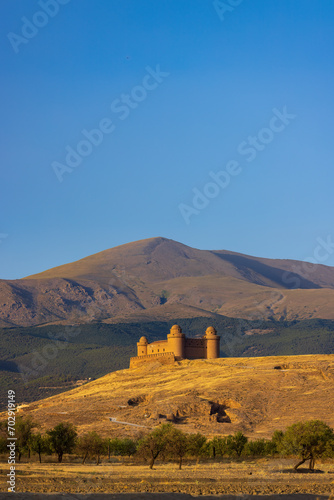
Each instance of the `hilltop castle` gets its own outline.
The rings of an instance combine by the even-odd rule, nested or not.
[[[137,357],[130,358],[130,368],[134,368],[140,364],[148,362],[155,359],[164,364],[170,364],[176,361],[184,359],[214,359],[220,357],[220,336],[218,336],[216,330],[212,327],[207,328],[205,334],[202,338],[187,338],[179,325],[174,325],[167,336],[167,340],[161,340],[150,343],[149,344],[146,337],[142,336],[137,344]]]

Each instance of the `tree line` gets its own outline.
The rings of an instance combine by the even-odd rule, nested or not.
[[[57,454],[58,462],[62,462],[64,454],[75,454],[80,456],[83,464],[89,459],[94,460],[99,464],[102,456],[122,456],[135,457],[148,463],[151,470],[157,459],[176,461],[181,470],[184,458],[201,459],[215,459],[223,457],[230,458],[245,456],[296,456],[300,459],[294,467],[296,469],[305,462],[309,460],[309,469],[314,470],[315,461],[321,457],[334,458],[334,430],[320,420],[314,420],[306,422],[299,422],[289,427],[284,431],[275,431],[270,440],[262,438],[254,440],[250,440],[240,431],[228,436],[217,436],[209,440],[201,433],[189,434],[185,433],[170,423],[159,425],[150,432],[134,440],[127,438],[102,438],[97,432],[92,431],[79,436],[74,425],[67,422],[60,423],[42,435],[38,430],[38,424],[33,421],[31,417],[25,417],[17,416],[16,421],[16,452],[18,462],[24,454],[30,458],[32,453],[38,454],[40,463],[43,455]],[[0,453],[7,453],[7,422],[3,420],[0,424]]]

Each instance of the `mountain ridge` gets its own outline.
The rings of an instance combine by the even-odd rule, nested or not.
[[[285,259],[267,259],[224,250],[199,250],[167,238],[157,237],[137,241],[114,247],[66,264],[17,280],[0,280],[0,327],[29,326],[59,322],[83,322],[112,321],[116,318],[122,319],[144,313],[145,317],[163,314],[165,304],[169,304],[169,315],[173,309],[176,317],[182,317],[181,309],[192,308],[212,314],[241,317],[257,314],[261,308],[263,317],[279,319],[304,319],[313,318],[334,319],[330,304],[334,298],[334,268],[320,264],[314,264]]]

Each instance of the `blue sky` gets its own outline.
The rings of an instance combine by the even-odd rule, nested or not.
[[[226,249],[259,256],[302,260],[312,258],[319,238],[334,237],[333,217],[334,41],[334,3],[326,0],[221,0],[219,16],[212,0],[13,0],[1,3],[0,48],[2,85],[1,116],[0,278],[15,279],[66,263],[123,243],[155,236],[164,236],[201,249]],[[215,187],[210,171],[225,177],[230,161],[237,165],[226,183]],[[67,147],[79,153],[80,164],[73,169],[66,161]],[[97,134],[94,146],[83,134],[99,127],[102,122],[109,131]],[[330,252],[324,264],[334,265],[334,254]],[[274,119],[285,111],[290,118]]]

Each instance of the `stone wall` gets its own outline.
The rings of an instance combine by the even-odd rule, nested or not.
[[[206,343],[205,339],[201,338],[196,338],[192,339],[190,338],[186,338],[185,341],[185,357],[188,359],[205,359],[206,357]]]
[[[147,354],[150,355],[152,354],[169,353],[173,351],[169,348],[168,343],[166,340],[162,340],[162,341],[151,343],[147,345]]]
[[[130,357],[130,368],[135,368],[142,365],[147,364],[151,362],[158,362],[165,365],[168,364],[173,364],[175,361],[175,357],[173,353],[169,352],[163,352],[165,353],[152,354],[134,357]]]

